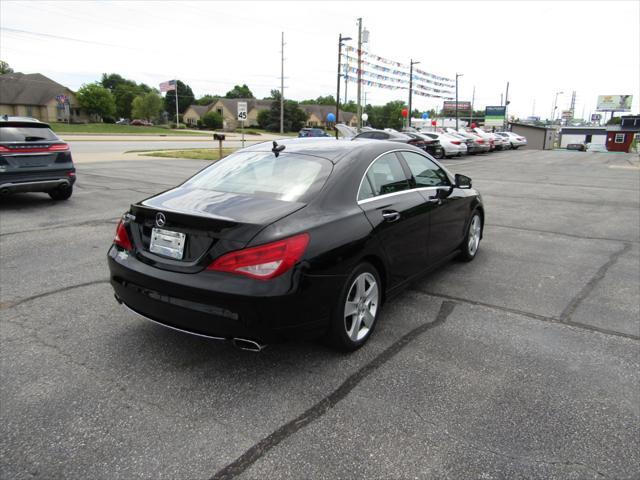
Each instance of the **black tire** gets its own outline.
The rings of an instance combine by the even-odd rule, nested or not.
[[[60,201],[69,199],[72,195],[73,191],[73,187],[59,187],[52,191],[48,192],[49,195],[53,200]]]
[[[472,214],[469,220],[465,237],[462,243],[459,259],[466,262],[472,261],[477,254],[482,236],[483,225],[482,216],[478,210],[475,210]],[[472,244],[471,240],[472,234],[474,237],[474,241]],[[473,223],[475,219],[477,223]],[[475,244],[475,247],[471,246]]]
[[[518,146],[516,146],[512,145],[512,149],[515,150],[516,150],[520,147]]]
[[[345,352],[352,352],[363,346],[370,337],[374,330],[381,310],[383,293],[379,274],[376,268],[368,262],[363,262],[355,268],[346,280],[334,309],[326,339],[333,348]],[[355,325],[360,327],[357,332],[362,335],[361,338],[354,339],[349,335],[349,331],[353,331],[353,322],[358,321],[355,317],[360,315],[359,310],[347,319],[346,313],[347,301],[351,297],[350,303],[357,303],[360,307],[360,300],[352,295],[357,292],[356,281],[362,276],[374,280],[377,287],[377,296],[375,300],[375,311],[372,315],[373,320],[368,328],[363,318]],[[366,301],[362,305],[364,314],[366,310],[372,312]]]

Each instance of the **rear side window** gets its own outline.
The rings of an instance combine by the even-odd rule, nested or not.
[[[271,152],[242,152],[230,156],[216,163],[199,173],[183,184],[184,187],[195,188],[224,192],[243,194],[286,201],[306,201],[321,189],[332,170],[332,165],[330,161],[312,156],[282,153],[277,157]]]
[[[32,127],[22,126],[0,125],[0,142],[18,142],[41,141],[51,141],[58,140],[58,138],[48,127]]]
[[[361,190],[359,197],[367,194],[367,189],[373,187],[373,196],[383,195],[409,189],[410,185],[398,158],[394,153],[389,153],[382,156],[371,165],[366,175],[362,182]],[[370,187],[365,186],[368,180]]]
[[[417,189],[418,188],[424,187],[445,186],[450,186],[450,182],[445,172],[429,159],[417,153],[411,152],[401,152],[415,179]]]

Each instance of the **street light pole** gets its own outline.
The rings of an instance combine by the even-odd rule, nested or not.
[[[342,34],[339,34],[338,64],[337,75],[337,85],[336,106],[335,123],[337,124],[339,121],[340,96],[340,88],[341,66],[341,50],[343,45],[343,41],[351,40],[351,37],[343,37]],[[335,127],[335,134],[337,140],[338,138],[338,131]],[[346,81],[347,81],[345,76],[345,90],[346,88]]]
[[[459,128],[458,111],[458,78],[464,75],[456,73],[455,94],[455,112],[456,128],[456,132]]]
[[[554,124],[555,122],[555,112],[557,108],[557,103],[558,97],[559,95],[564,93],[563,91],[559,91],[555,93],[554,107],[553,108],[551,118],[551,124]]]
[[[411,122],[412,102],[412,87],[413,69],[413,65],[419,64],[421,62],[414,62],[411,58],[410,63],[410,82],[409,87],[408,116],[408,128],[411,128]]]

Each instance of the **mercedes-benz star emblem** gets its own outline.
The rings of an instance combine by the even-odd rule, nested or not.
[[[155,223],[157,227],[163,227],[166,223],[166,219],[165,215],[161,212],[158,212],[156,215],[155,219]]]

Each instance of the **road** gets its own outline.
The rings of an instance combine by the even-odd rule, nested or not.
[[[177,138],[169,136],[165,137],[149,137],[137,138],[133,136],[104,136],[100,137],[94,136],[77,136],[62,136],[69,144],[72,150],[74,161],[80,163],[102,162],[116,160],[131,160],[140,156],[136,154],[129,154],[125,152],[204,148],[218,148],[218,143],[210,138],[182,136]],[[223,148],[242,148],[240,134],[227,134],[228,139],[223,142]],[[281,137],[268,135],[247,135],[245,139],[245,145],[276,139]]]
[[[148,159],[78,164],[78,187],[69,202],[54,203],[41,194],[16,195],[0,202],[0,376],[0,479],[131,479],[283,478],[592,479],[640,478],[640,189],[637,156],[518,150],[445,162],[452,171],[470,176],[486,201],[487,225],[477,258],[469,264],[451,262],[422,279],[385,307],[376,330],[366,347],[350,355],[338,354],[317,341],[272,345],[260,354],[238,351],[228,345],[174,332],[132,316],[114,301],[105,258],[119,215],[134,201],[176,184],[203,166],[204,162]]]

